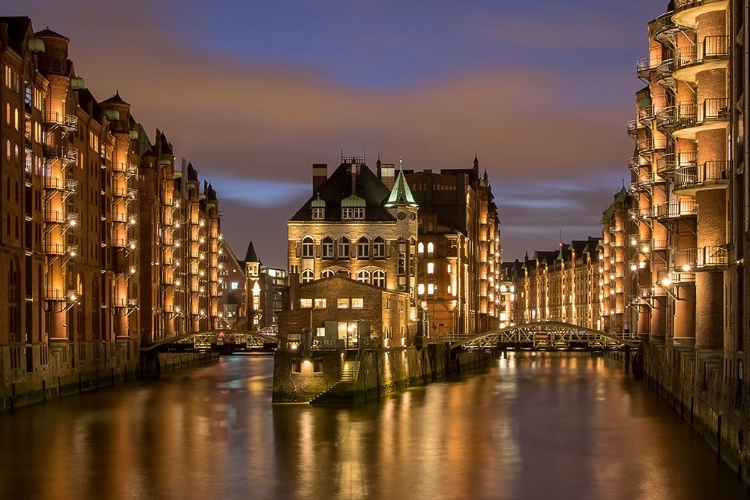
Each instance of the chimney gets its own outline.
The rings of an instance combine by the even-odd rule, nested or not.
[[[320,187],[325,181],[327,178],[327,164],[313,164],[312,167],[313,173],[312,178],[313,196],[317,193]]]
[[[378,176],[386,187],[392,189],[395,183],[395,164],[384,164],[378,164]]]

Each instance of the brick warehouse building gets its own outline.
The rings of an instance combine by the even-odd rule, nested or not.
[[[498,327],[501,322],[501,298],[500,285],[501,247],[498,212],[487,173],[479,174],[479,160],[475,157],[471,168],[441,169],[439,173],[428,169],[421,171],[405,171],[406,179],[419,206],[418,265],[418,298],[429,314],[429,336],[441,337],[445,334],[467,334],[483,332]]]
[[[133,374],[139,363],[139,343],[185,332],[215,327],[220,316],[218,263],[220,234],[218,200],[212,187],[198,180],[197,172],[187,163],[175,167],[173,147],[159,130],[153,143],[131,113],[131,106],[118,95],[99,102],[85,87],[68,56],[69,39],[48,29],[35,33],[28,17],[0,18],[0,116],[1,145],[0,168],[0,275],[7,277],[7,285],[0,288],[0,372],[3,393],[13,390],[18,394],[56,390],[103,372],[119,379]]]
[[[377,330],[375,322],[358,326],[367,329],[374,338],[381,339],[385,347],[401,347],[413,344],[417,334],[418,311],[415,290],[417,286],[416,261],[417,237],[417,205],[401,170],[396,176],[393,169],[380,172],[380,177],[376,176],[364,162],[364,158],[346,157],[331,175],[327,176],[327,165],[313,164],[313,195],[288,222],[288,254],[290,289],[294,292],[296,280],[302,283],[300,290],[317,290],[317,287],[303,287],[314,281],[338,276],[376,287],[394,294],[404,294],[408,299],[407,308],[396,331]],[[297,331],[291,323],[287,324],[301,306],[290,292],[289,310],[280,313],[279,335]],[[326,305],[336,303],[341,293],[325,287],[330,294],[324,297]],[[342,312],[342,324],[351,322]],[[324,326],[316,323],[309,326],[313,329]],[[346,332],[342,329],[341,335],[346,338]]]

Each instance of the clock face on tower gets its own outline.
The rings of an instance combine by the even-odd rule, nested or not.
[[[399,212],[398,215],[398,219],[403,220],[406,218],[406,213],[404,212]]]

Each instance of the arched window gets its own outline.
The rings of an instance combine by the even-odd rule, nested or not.
[[[423,254],[424,252],[424,244],[421,242],[419,242],[418,245],[418,252],[419,254]]]
[[[15,109],[14,112],[14,125],[16,130],[19,130],[20,124],[19,118],[19,114],[18,109]]]
[[[310,237],[305,237],[302,242],[302,258],[309,258],[314,257],[314,240]]]
[[[7,125],[11,125],[11,108],[9,103],[6,103],[6,121]]]
[[[431,242],[429,242],[427,246],[427,250],[428,256],[433,256],[434,252],[434,244]]]
[[[372,273],[372,285],[383,288],[387,287],[386,286],[386,275],[385,271],[381,270],[377,270]]]
[[[373,242],[373,257],[377,259],[381,259],[385,258],[385,240],[381,237],[376,237]]]
[[[350,241],[348,237],[343,236],[338,239],[338,258],[349,258]]]
[[[312,270],[308,269],[307,269],[302,272],[302,277],[301,282],[303,283],[307,283],[313,281],[314,275]]]
[[[358,241],[358,259],[365,259],[369,258],[369,240],[363,236]]]
[[[364,270],[359,270],[357,273],[356,278],[358,282],[366,283],[370,284],[370,272],[367,270],[362,269]]]
[[[330,259],[334,258],[334,243],[333,238],[329,237],[325,237],[322,241],[322,259]]]
[[[329,268],[322,270],[321,276],[322,278],[326,278],[331,277],[336,275],[335,271],[330,268]]]

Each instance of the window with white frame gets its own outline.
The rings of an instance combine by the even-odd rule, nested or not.
[[[368,283],[369,285],[371,276],[369,271],[362,269],[364,270],[359,270],[356,275],[357,282]]]
[[[305,237],[302,242],[302,258],[309,258],[314,257],[314,240],[310,237]]]
[[[430,262],[426,264],[426,269],[428,274],[434,274],[434,263]]]
[[[313,271],[311,269],[307,269],[302,272],[302,276],[301,281],[303,283],[307,283],[313,281],[314,275]]]
[[[322,278],[326,278],[331,277],[336,275],[335,271],[329,268],[322,270],[321,276]]]
[[[300,299],[300,308],[303,309],[308,309],[312,308],[313,304],[313,303],[312,299],[307,298],[304,298]]]
[[[350,242],[349,237],[343,236],[338,239],[338,258],[349,258]]]
[[[434,253],[434,244],[431,242],[429,242],[427,246],[427,250],[428,256],[432,256]]]
[[[352,298],[351,301],[351,308],[354,309],[362,309],[363,307],[363,298]]]
[[[357,244],[358,252],[358,259],[365,259],[369,258],[369,240],[365,237],[361,237],[358,241],[358,246]]]
[[[326,299],[324,298],[318,298],[314,299],[314,308],[317,309],[322,309],[326,308]]]
[[[348,309],[350,304],[349,299],[350,298],[338,298],[337,301],[337,308],[340,309]]]
[[[377,259],[381,259],[385,258],[385,240],[381,237],[376,237],[373,241],[373,257]]]
[[[342,220],[363,220],[365,217],[365,207],[347,207],[342,209]]]
[[[325,218],[325,208],[323,207],[316,207],[312,208],[312,219],[315,220],[324,220]]]
[[[383,288],[385,288],[386,284],[386,275],[385,271],[381,270],[377,270],[372,273],[372,285]]]
[[[329,237],[325,237],[322,241],[322,259],[332,259],[334,256],[334,243],[333,238]]]

